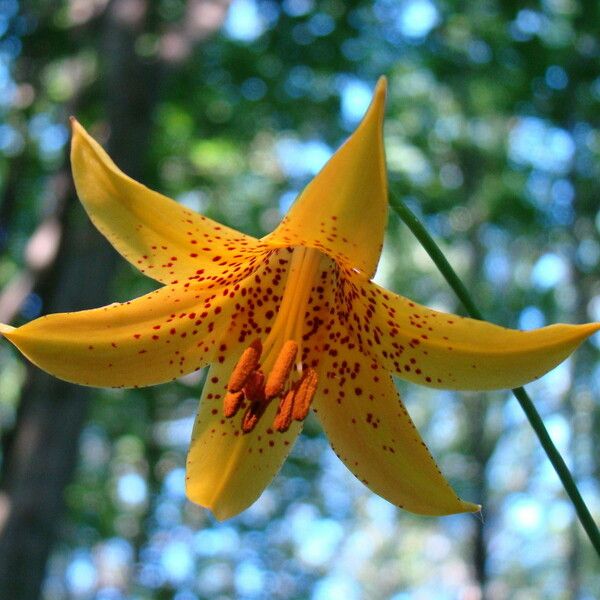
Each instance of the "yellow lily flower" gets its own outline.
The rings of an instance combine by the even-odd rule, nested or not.
[[[381,78],[362,123],[302,193],[278,227],[261,241],[197,214],[125,176],[77,121],[73,121],[72,166],[78,194],[92,221],[122,255],[145,274],[164,284],[159,289],[132,301],[81,312],[47,315],[18,328],[0,324],[0,332],[37,366],[60,378],[85,385],[117,387],[150,385],[168,381],[211,364],[194,427],[187,463],[187,495],[192,501],[211,509],[220,520],[231,517],[252,504],[277,473],[312,406],[339,457],[367,487],[400,507],[419,514],[439,515],[480,510],[477,505],[459,499],[438,469],[399,398],[391,374],[429,387],[459,390],[483,390],[517,387],[541,376],[564,359],[600,325],[554,325],[525,333],[430,309],[384,289],[370,281],[379,259],[387,216],[387,185],[382,133],[386,84]]]

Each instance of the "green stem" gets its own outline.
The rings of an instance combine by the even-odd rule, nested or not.
[[[600,532],[589,511],[563,458],[552,441],[544,424],[531,399],[523,387],[511,390],[521,406],[573,504],[579,519],[598,555],[600,556]],[[412,232],[427,252],[441,273],[452,288],[464,306],[469,316],[481,320],[485,319],[460,279],[450,265],[439,247],[420,221],[401,199],[390,194],[390,205]]]

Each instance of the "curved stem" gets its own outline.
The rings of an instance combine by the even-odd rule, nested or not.
[[[562,456],[554,444],[544,424],[531,399],[523,387],[511,390],[513,394],[523,409],[545,452],[561,481],[573,505],[581,523],[596,552],[600,557],[600,532],[590,513]],[[396,197],[390,193],[390,205],[412,232],[427,252],[441,273],[452,288],[464,306],[469,316],[481,320],[485,319],[471,297],[465,286],[448,262],[445,256],[419,219],[415,215],[400,198]]]

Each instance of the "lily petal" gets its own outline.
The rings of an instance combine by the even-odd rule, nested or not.
[[[186,484],[186,494],[190,500],[212,510],[218,520],[222,520],[235,516],[253,503],[276,475],[292,447],[294,442],[302,427],[301,423],[293,423],[287,432],[283,433],[272,430],[272,424],[276,413],[277,401],[272,402],[253,430],[248,433],[242,433],[241,422],[244,412],[243,407],[234,418],[226,419],[223,415],[223,401],[227,380],[242,351],[228,357],[224,363],[213,364],[208,373],[194,427],[187,461]]]
[[[217,223],[138,183],[120,171],[102,148],[74,118],[72,124],[73,135],[71,151],[71,162],[76,188],[81,201],[96,227],[126,259],[143,273],[163,283],[170,283],[177,279],[198,275],[204,276],[211,275],[216,279],[228,280],[236,268],[247,259],[265,249],[256,239]]]
[[[248,337],[263,335],[279,309],[285,279],[283,275],[291,253],[286,250],[273,251],[256,267],[238,274],[241,280],[228,286],[207,289],[193,282],[166,286],[135,300],[91,310],[47,315],[16,329],[0,323],[0,332],[36,365],[59,378],[85,385],[113,387],[143,386],[164,382],[201,368],[213,360],[223,362],[227,353],[231,352]],[[227,343],[215,343],[227,332],[232,332]]]
[[[557,324],[529,331],[522,331],[505,328],[487,322],[436,311],[388,291],[347,269],[338,286],[338,304],[342,306],[337,317],[343,322],[362,351],[370,355],[387,369],[412,382],[436,388],[464,390],[483,390],[515,388],[539,378],[560,363],[591,335],[600,329],[600,323],[577,325]]]
[[[328,358],[320,366],[320,390],[314,404],[314,408],[336,453],[356,477],[376,493],[402,508],[418,514],[439,515],[479,511],[479,506],[459,499],[439,470],[401,401],[390,376],[375,361],[371,362],[355,349],[350,351],[340,348],[340,359]]]
[[[171,380],[205,366],[214,356],[216,347],[215,336],[221,337],[223,324],[229,321],[233,308],[233,300],[220,294],[201,292],[179,285],[166,286],[132,301],[79,312],[53,314],[39,318],[18,328],[0,326],[0,332],[37,366],[59,378],[84,385],[114,387],[144,386]]]
[[[387,181],[382,131],[386,91],[386,79],[381,77],[377,85],[371,105],[359,126],[303,191],[275,231],[263,239],[266,243],[282,246],[302,245],[319,249],[343,264],[360,269],[369,277],[374,273],[380,256],[387,219]]]

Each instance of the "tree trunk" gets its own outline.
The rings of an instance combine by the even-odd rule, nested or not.
[[[0,501],[0,600],[33,600],[39,597],[47,562],[64,508],[64,490],[71,478],[77,461],[78,440],[85,421],[90,394],[89,389],[59,381],[31,367],[29,381],[23,393],[14,434],[4,454],[4,476]],[[155,103],[156,70],[143,63],[135,52],[135,41],[146,22],[146,5],[143,1],[113,0],[107,9],[104,26],[107,112],[111,133],[109,149],[118,164],[133,177],[140,176],[144,151],[147,146],[152,113]],[[45,312],[78,310],[106,304],[117,254],[95,230],[81,209],[75,206],[74,194],[70,193],[73,210],[66,210],[63,238],[54,270],[39,293],[45,300]]]

